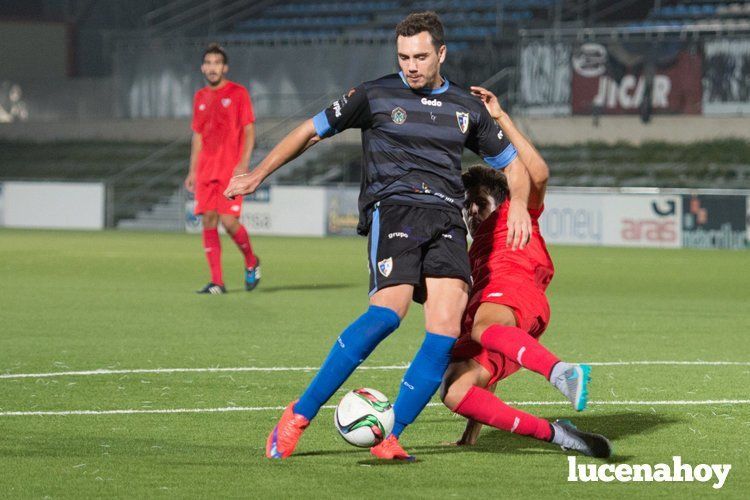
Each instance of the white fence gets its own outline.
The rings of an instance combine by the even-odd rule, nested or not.
[[[13,182],[0,183],[0,226],[22,228],[73,229],[99,230],[104,228],[105,220],[105,187],[103,183],[40,182]]]
[[[541,233],[549,243],[589,245],[682,248],[725,248],[740,249],[747,248],[750,237],[750,191],[734,190],[689,190],[552,188],[547,196],[545,211],[540,222]]]
[[[750,190],[682,190],[648,189],[549,188],[540,224],[543,237],[552,244],[676,248],[747,248],[750,237]],[[243,203],[242,221],[252,234],[321,237],[331,235],[352,235],[356,233],[358,187],[272,186],[261,189]],[[84,229],[103,229],[105,219],[105,186],[100,183],[8,182],[0,185],[0,225],[11,227]],[[186,202],[184,209],[184,221],[187,232],[200,232],[200,218],[193,215],[193,202]]]
[[[750,237],[750,191],[732,190],[690,190],[549,188],[545,210],[540,222],[542,234],[550,244],[682,248],[746,248]],[[315,236],[356,234],[358,187],[338,188],[271,186],[244,203],[242,219],[250,231],[259,234]],[[186,204],[186,226],[190,232],[200,231],[200,220],[192,215],[193,203]]]

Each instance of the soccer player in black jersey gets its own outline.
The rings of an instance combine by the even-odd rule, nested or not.
[[[267,441],[266,454],[269,458],[285,458],[291,455],[302,433],[319,410],[371,351],[398,327],[413,300],[424,304],[426,337],[403,378],[394,407],[396,423],[391,435],[370,450],[376,457],[412,460],[397,440],[406,426],[411,424],[437,390],[451,358],[451,350],[459,334],[462,314],[467,304],[470,275],[465,227],[461,212],[464,196],[461,174],[461,157],[464,147],[476,152],[492,167],[505,169],[511,194],[507,244],[514,248],[523,248],[531,235],[531,220],[526,206],[531,183],[524,165],[480,100],[442,76],[439,69],[447,56],[442,24],[435,12],[413,13],[396,26],[397,57],[401,71],[357,86],[287,135],[250,174],[234,177],[224,194],[228,197],[253,193],[267,176],[317,142],[349,128],[362,129],[363,169],[359,205],[360,213],[359,234],[369,235],[370,303],[368,310],[343,331],[320,369],[300,399],[289,404]]]

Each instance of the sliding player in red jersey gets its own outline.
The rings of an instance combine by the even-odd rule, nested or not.
[[[246,88],[225,78],[228,68],[227,55],[220,46],[213,44],[204,52],[201,70],[208,84],[195,94],[192,127],[193,132],[189,174],[185,181],[186,190],[196,193],[195,215],[202,215],[203,241],[211,275],[211,281],[197,293],[220,294],[226,293],[222,274],[221,259],[221,249],[218,227],[219,221],[243,253],[245,263],[245,288],[249,291],[256,287],[260,279],[259,260],[253,252],[248,233],[239,220],[242,204],[242,196],[229,200],[222,195],[232,176],[247,173],[255,139],[254,115],[252,103]]]
[[[516,148],[521,159],[526,165],[532,182],[528,206],[532,221],[532,237],[526,248],[514,250],[506,246],[509,194],[505,177],[502,173],[483,166],[473,166],[462,177],[466,190],[467,225],[473,240],[469,253],[472,270],[473,286],[462,326],[462,334],[454,347],[453,360],[445,375],[441,395],[443,402],[453,411],[470,420],[459,444],[474,444],[483,424],[546,441],[591,456],[603,458],[611,455],[611,445],[604,436],[580,431],[567,420],[548,421],[509,406],[493,394],[495,384],[523,367],[540,374],[569,399],[578,412],[586,408],[591,367],[585,365],[564,363],[537,341],[549,323],[550,311],[545,291],[555,271],[543,238],[539,233],[539,219],[544,207],[544,198],[549,171],[540,154],[515,126],[492,93],[480,87],[472,87],[473,93],[481,98],[505,135]]]

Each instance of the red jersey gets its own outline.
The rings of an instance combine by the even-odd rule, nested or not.
[[[249,94],[245,87],[228,80],[220,89],[214,89],[207,85],[194,95],[192,130],[202,136],[202,149],[198,158],[197,182],[207,182],[211,181],[228,182],[240,158],[245,138],[244,127],[255,121],[253,109]]]
[[[506,245],[509,202],[507,200],[478,226],[469,253],[472,270],[473,286],[462,324],[462,333],[453,349],[453,357],[457,359],[472,358],[483,366],[491,375],[489,385],[507,377],[519,370],[521,366],[517,361],[497,352],[489,351],[471,339],[474,317],[482,303],[494,303],[510,307],[515,317],[517,326],[537,339],[541,336],[549,323],[550,311],[545,291],[554,273],[554,268],[539,229],[538,220],[544,208],[529,210],[532,221],[532,237],[528,245],[522,250],[513,251]]]
[[[527,282],[532,279],[535,286],[542,291],[546,290],[554,273],[554,266],[547,250],[545,242],[539,231],[539,218],[543,211],[543,207],[529,210],[532,223],[532,236],[528,245],[522,250],[513,251],[506,243],[508,231],[507,224],[509,202],[507,198],[488,218],[481,223],[475,232],[469,252],[473,278],[472,294],[481,293],[489,284],[500,281]]]

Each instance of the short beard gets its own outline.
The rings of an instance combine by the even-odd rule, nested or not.
[[[205,77],[206,80],[208,84],[212,87],[216,87],[222,83],[223,79],[223,77],[221,76],[214,82],[213,82],[207,77]]]

